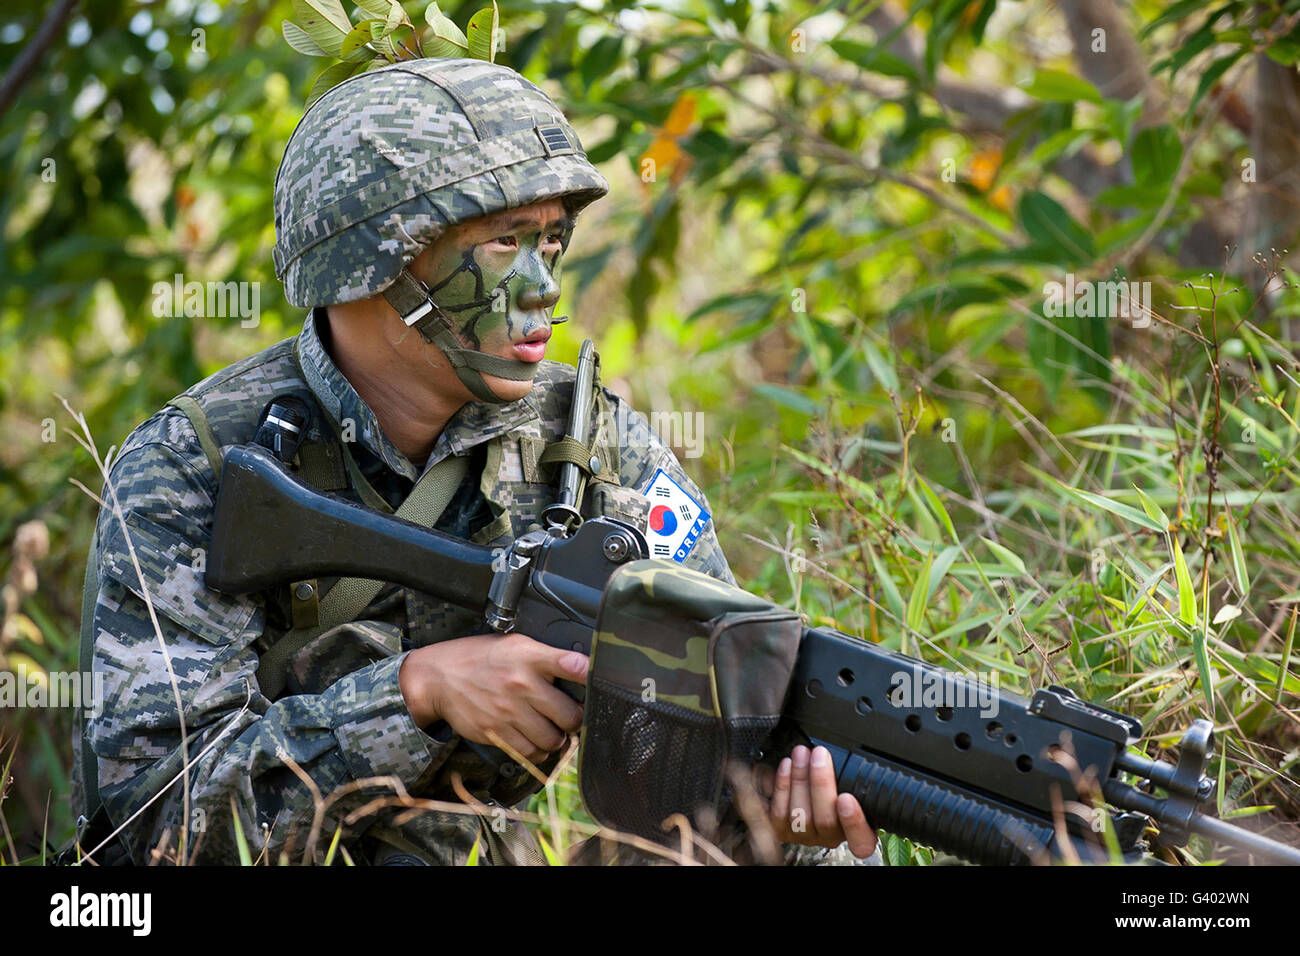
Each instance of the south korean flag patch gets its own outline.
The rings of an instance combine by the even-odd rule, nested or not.
[[[650,503],[647,534],[651,557],[682,562],[696,545],[710,518],[710,513],[663,469],[658,469],[644,493]]]

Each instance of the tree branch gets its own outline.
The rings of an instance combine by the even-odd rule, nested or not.
[[[0,120],[4,116],[54,40],[56,35],[68,19],[78,0],[58,0],[50,9],[28,45],[13,63],[0,84]]]

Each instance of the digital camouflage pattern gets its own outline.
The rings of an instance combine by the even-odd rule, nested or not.
[[[445,726],[426,733],[413,725],[396,680],[405,652],[417,646],[485,631],[479,617],[410,590],[384,588],[358,621],[326,633],[291,661],[289,695],[273,702],[260,694],[256,676],[258,654],[290,627],[287,588],[259,597],[231,598],[204,588],[202,573],[218,480],[188,418],[168,406],[130,434],[112,467],[111,481],[144,577],[137,577],[120,521],[104,510],[98,524],[101,583],[94,618],[94,669],[104,674],[105,707],[87,730],[99,763],[100,792],[111,817],[120,823],[161,792],[126,833],[133,858],[141,862],[169,828],[173,846],[183,825],[179,720],[166,662],[142,597],[147,592],[156,612],[185,711],[191,756],[189,840],[200,861],[235,860],[231,800],[252,850],[276,858],[294,831],[300,853],[314,811],[311,794],[288,766],[291,760],[326,794],[363,777],[395,776],[414,796],[432,792],[455,763],[484,795],[511,791],[510,781],[488,779]],[[575,369],[545,361],[529,396],[510,405],[467,404],[447,423],[425,467],[449,455],[470,455],[484,465],[467,479],[436,527],[480,543],[502,545],[540,521],[540,512],[552,499],[548,467],[536,464],[541,447],[563,434]],[[421,473],[383,434],[371,412],[331,359],[320,337],[320,311],[308,317],[301,334],[212,376],[186,392],[203,406],[221,447],[250,441],[269,397],[291,390],[310,395],[334,424],[314,422],[309,437],[325,439],[327,427],[355,436],[348,449],[372,486],[395,508]],[[701,501],[705,499],[643,417],[605,390],[611,413],[602,421],[601,455],[616,469],[621,487],[597,485],[606,514],[644,522],[643,488],[662,467]],[[352,827],[353,834],[391,830],[435,862],[463,863],[480,826],[473,816],[426,813],[397,828],[394,811],[381,811]],[[733,581],[711,525],[686,562],[706,574]],[[386,788],[343,797],[328,813],[323,831],[331,835],[342,817]],[[369,845],[355,834],[346,844],[355,858],[368,859]],[[335,492],[360,502],[354,488]]]
[[[304,308],[366,299],[384,290],[407,264],[450,225],[562,195],[571,218],[608,191],[608,183],[587,160],[577,136],[559,109],[540,89],[510,68],[476,59],[432,58],[403,61],[352,77],[325,93],[305,114],[289,142],[275,185],[276,269],[291,303]]]

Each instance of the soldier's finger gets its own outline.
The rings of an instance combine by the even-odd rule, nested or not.
[[[819,746],[812,750],[809,770],[813,816],[813,823],[819,835],[829,837],[840,837],[840,824],[836,808],[837,789],[834,774],[833,764],[828,749]]]
[[[517,753],[527,758],[534,763],[538,763],[545,755],[537,750],[524,734],[513,728],[507,727],[498,735],[500,739]]]
[[[778,766],[773,784],[770,809],[770,816],[777,828],[779,833],[786,833],[789,825],[789,811],[791,799],[791,780],[792,760],[787,757],[782,759]]]
[[[841,827],[851,853],[860,859],[864,859],[874,853],[877,841],[875,833],[866,820],[860,804],[851,794],[840,794],[837,799],[836,806]]]
[[[801,745],[794,748],[791,755],[791,797],[788,818],[790,830],[796,834],[808,834],[814,827],[811,809],[811,799],[809,783],[809,750]]]
[[[567,743],[568,735],[549,720],[530,707],[525,707],[525,713],[519,715],[515,722],[515,726],[531,743],[528,752],[533,753],[541,750],[542,756],[559,749]]]
[[[575,732],[580,729],[583,717],[583,708],[563,691],[548,683],[529,700],[532,706],[543,716],[559,728],[567,732]]]
[[[590,659],[579,651],[557,649],[542,645],[545,650],[538,655],[537,662],[548,678],[557,678],[585,685]]]

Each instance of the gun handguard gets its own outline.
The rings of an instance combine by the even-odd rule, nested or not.
[[[783,713],[787,723],[777,740],[787,749],[794,741],[826,746],[832,754],[840,789],[855,794],[873,825],[981,864],[1029,863],[1042,856],[1100,862],[1108,858],[1095,813],[1106,812],[1124,860],[1135,861],[1141,856],[1139,841],[1148,817],[1158,822],[1161,845],[1182,846],[1197,832],[1274,862],[1300,864],[1300,851],[1200,813],[1214,795],[1214,781],[1204,773],[1213,752],[1212,724],[1199,719],[1183,737],[1178,764],[1153,761],[1128,750],[1144,736],[1141,724],[1134,718],[1084,702],[1064,687],[1047,687],[1029,699],[829,629],[807,628]],[[1114,810],[1092,810],[1081,791],[1098,793]],[[1125,782],[1121,773],[1135,778],[1140,786]]]
[[[1144,731],[1134,718],[1085,703],[1060,686],[1040,690],[1030,700],[830,629],[805,628],[780,727],[766,749],[777,756],[798,742],[829,747],[841,791],[854,793],[873,825],[981,864],[1026,863],[1042,858],[1107,859],[1082,791],[1100,792],[1125,861],[1141,858],[1140,839],[1148,817],[1158,822],[1163,844],[1182,845],[1196,832],[1278,863],[1300,864],[1299,851],[1202,814],[1199,809],[1213,797],[1215,783],[1204,773],[1213,751],[1211,724],[1201,719],[1185,734],[1176,766],[1129,753]],[[528,533],[504,550],[478,546],[314,490],[293,477],[270,453],[254,445],[226,451],[206,575],[209,588],[242,595],[283,583],[330,575],[366,577],[402,585],[485,615],[486,626],[501,633],[515,629],[549,645],[589,652],[605,582],[622,564],[647,556],[646,540],[637,529],[608,518],[589,519],[567,538],[560,528]],[[939,704],[899,700],[902,687],[930,688]],[[569,684],[564,688],[581,701],[583,687]],[[506,759],[492,748],[480,748],[487,757]]]

